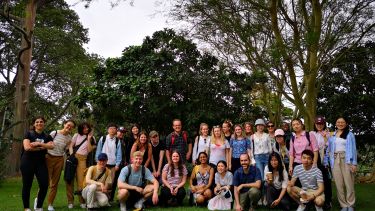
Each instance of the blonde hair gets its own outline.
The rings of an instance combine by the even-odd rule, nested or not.
[[[206,126],[207,126],[208,130],[209,128],[208,124],[204,123],[202,123],[200,124],[199,135],[202,135],[202,131],[201,133],[203,127]]]
[[[210,139],[212,144],[215,144],[216,142],[216,138],[214,133],[214,129],[219,128],[220,130],[220,138],[225,144],[225,136],[223,132],[221,127],[219,126],[213,126],[211,133],[211,137]]]
[[[140,151],[136,151],[132,154],[132,158],[138,157],[142,157],[143,158],[144,153]]]

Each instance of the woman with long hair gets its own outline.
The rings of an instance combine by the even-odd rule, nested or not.
[[[275,149],[276,140],[275,137],[275,132],[276,128],[274,123],[271,121],[270,120],[267,124],[268,137],[271,144],[272,149]]]
[[[245,153],[249,154],[249,157],[252,158],[251,148],[251,144],[249,139],[248,139],[244,136],[242,126],[238,124],[234,126],[235,131],[234,136],[230,141],[230,153],[228,154],[232,155],[228,165],[229,169],[233,173],[239,168],[241,167],[240,160],[240,155]]]
[[[24,209],[26,211],[31,211],[30,206],[30,193],[34,177],[35,174],[39,185],[38,195],[34,202],[34,207],[36,211],[40,211],[43,210],[43,203],[48,191],[48,171],[45,158],[48,149],[53,149],[54,145],[53,140],[51,136],[44,132],[46,119],[44,117],[40,116],[33,119],[33,129],[27,132],[23,141],[23,149],[21,157],[21,163],[20,168],[22,175],[22,198]]]
[[[264,175],[265,175],[264,179],[266,182],[266,192],[267,206],[272,208],[277,207],[285,211],[290,210],[290,199],[288,196],[287,192],[288,178],[288,174],[282,162],[280,155],[276,152],[272,152],[269,156],[268,164],[264,170]]]
[[[275,141],[276,139],[275,149],[274,151],[278,152],[280,155],[283,163],[286,168],[289,167],[289,147],[290,147],[289,143],[286,142],[285,138],[285,134],[283,130],[281,129],[277,129],[275,132]]]
[[[221,160],[223,160],[227,162],[230,158],[230,153],[229,155],[230,147],[229,142],[226,140],[220,126],[218,125],[219,126],[215,126],[212,128],[211,137],[211,142],[209,148],[209,154],[210,152],[209,160],[209,164],[215,168],[216,168],[217,163]]]
[[[225,139],[229,142],[232,136],[232,127],[233,125],[231,121],[227,120],[225,120],[222,125],[222,130],[224,134]]]
[[[336,130],[333,135],[329,138],[328,143],[328,148],[325,161],[327,167],[329,163],[332,170],[333,177],[336,185],[338,201],[339,201],[341,207],[345,210],[351,211],[354,210],[355,202],[355,191],[354,186],[355,178],[355,174],[357,170],[357,155],[356,142],[354,134],[350,131],[348,119],[344,117],[339,117],[336,121]]]
[[[253,135],[254,133],[253,128],[253,124],[250,122],[245,122],[243,127],[244,127],[245,132],[245,136],[250,140],[252,134]]]
[[[74,151],[76,151],[75,156],[78,161],[76,172],[77,192],[81,192],[83,188],[84,172],[87,167],[87,162],[86,164],[88,154],[93,150],[92,140],[94,139],[93,134],[92,126],[88,122],[84,122],[78,125],[78,133],[74,134],[71,143],[69,147],[69,153],[73,155],[73,148],[79,148]],[[66,181],[65,179],[66,185],[66,191],[68,202],[68,208],[71,209],[74,207],[74,194],[73,196],[74,188],[74,181]],[[85,201],[82,196],[79,196],[80,206],[82,208],[86,208]]]
[[[315,136],[312,132],[307,132],[304,130],[304,126],[301,120],[297,118],[292,120],[292,126],[294,133],[292,137],[291,136],[289,152],[290,156],[289,169],[289,175],[292,175],[294,167],[301,164],[302,162],[301,158],[302,154],[303,151],[307,149],[313,151],[314,155],[313,166],[317,167],[318,159],[318,147],[317,142]],[[301,186],[298,180],[297,182],[297,186]]]
[[[202,123],[200,124],[199,135],[195,139],[193,150],[192,159],[193,165],[196,163],[198,156],[199,153],[204,151],[204,152],[208,153],[209,148],[210,144],[209,127],[206,123]]]
[[[143,160],[142,165],[143,165],[148,168],[151,169],[151,165],[152,151],[152,147],[151,143],[148,142],[148,137],[146,132],[144,131],[142,131],[139,135],[138,139],[136,141],[132,146],[130,154],[132,155],[134,152],[139,151],[143,153]]]
[[[140,128],[138,124],[132,124],[130,128],[130,136],[125,138],[125,161],[123,161],[125,166],[131,163],[131,150],[134,144],[138,138],[140,130]]]
[[[69,146],[71,142],[72,137],[70,134],[74,128],[76,124],[73,120],[67,120],[63,122],[63,128],[60,130],[52,131],[50,134],[53,139],[54,144],[55,148],[47,150],[46,161],[48,170],[49,180],[49,186],[50,190],[48,198],[48,211],[54,211],[53,203],[57,193],[57,189],[64,164],[64,155]]]
[[[184,199],[186,195],[186,190],[185,192],[184,186],[186,182],[188,172],[186,167],[183,163],[179,152],[175,151],[171,154],[171,159],[172,163],[167,164],[163,167],[162,174],[162,179],[163,185],[161,189],[160,196],[160,204],[163,206],[171,206],[182,205]]]
[[[214,175],[214,170],[208,163],[208,156],[206,152],[200,152],[198,156],[198,161],[197,165],[193,168],[190,179],[190,186],[193,197],[194,198],[197,205],[201,205],[203,204],[212,197],[212,193],[211,188],[210,190],[213,181]]]

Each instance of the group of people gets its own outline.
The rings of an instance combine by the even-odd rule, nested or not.
[[[172,121],[173,132],[161,140],[157,131],[143,132],[137,124],[132,125],[130,136],[125,137],[126,129],[111,123],[107,125],[107,134],[96,141],[90,124],[85,122],[78,125],[77,134],[70,135],[76,124],[73,120],[65,121],[61,130],[52,131],[49,135],[44,132],[45,119],[39,116],[33,120],[33,129],[26,133],[23,143],[24,150],[21,158],[22,186],[22,197],[25,210],[30,210],[30,188],[35,174],[39,185],[39,190],[34,202],[34,210],[41,210],[49,187],[48,204],[48,211],[54,211],[53,204],[64,163],[66,150],[78,160],[74,180],[70,181],[65,180],[68,208],[73,208],[75,192],[79,195],[80,206],[89,210],[109,205],[115,198],[116,189],[121,211],[133,208],[142,209],[145,203],[164,206],[174,206],[181,205],[185,197],[189,195],[189,203],[207,207],[211,210],[251,210],[260,205],[288,210],[298,206],[297,210],[303,210],[308,206],[315,206],[316,210],[332,207],[331,174],[335,181],[338,199],[342,210],[353,210],[355,203],[354,183],[357,161],[355,137],[349,130],[349,121],[341,116],[336,121],[336,131],[328,132],[324,117],[318,116],[315,120],[314,131],[306,132],[301,119],[295,119],[291,121],[293,132],[289,131],[289,123],[284,123],[281,129],[276,129],[275,123],[257,119],[254,125],[249,122],[233,125],[230,121],[226,121],[221,125],[213,126],[210,133],[208,124],[200,123],[199,134],[192,140],[182,128],[182,122],[178,118]],[[193,165],[190,178],[187,165],[190,161]],[[189,192],[185,188],[185,183],[189,179]],[[77,191],[73,191],[75,182]]]

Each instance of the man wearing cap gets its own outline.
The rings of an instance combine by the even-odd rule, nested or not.
[[[126,157],[125,159],[126,153],[125,155],[126,144],[124,138],[126,131],[126,130],[124,127],[120,126],[117,130],[117,134],[116,136],[119,141],[121,145],[122,158],[121,161],[119,168],[120,170],[115,171],[115,176],[114,174],[113,182],[110,195],[109,201],[112,202],[114,198],[115,193],[117,186],[117,182],[120,172],[121,169],[126,165],[125,162]]]
[[[112,182],[110,171],[106,166],[108,160],[108,156],[104,153],[99,153],[98,158],[97,165],[89,167],[85,179],[86,187],[82,191],[82,196],[86,201],[87,206],[88,210],[92,210],[99,207],[108,206],[108,199],[107,194]]]
[[[111,170],[111,179],[115,178],[115,172],[120,170],[121,159],[122,159],[121,143],[117,137],[116,138],[117,129],[117,125],[113,123],[109,123],[107,127],[107,132],[109,133],[105,136],[102,136],[99,140],[98,145],[97,143],[96,157],[96,161],[98,161],[98,157],[100,153],[106,153],[108,157],[107,167]]]
[[[143,204],[147,198],[152,197],[152,201],[155,206],[158,202],[158,194],[159,184],[157,180],[153,176],[150,170],[142,165],[143,157],[143,152],[137,151],[132,154],[133,163],[127,166],[122,169],[118,181],[118,199],[120,202],[120,211],[126,211],[128,207],[129,209],[134,206],[138,210],[143,209]]]

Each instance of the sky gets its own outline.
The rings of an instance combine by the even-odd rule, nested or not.
[[[90,41],[85,47],[89,53],[95,53],[105,58],[112,57],[119,57],[125,47],[132,45],[140,45],[146,36],[151,36],[156,31],[168,27],[167,18],[163,15],[156,12],[161,8],[152,0],[135,0],[132,7],[128,1],[125,1],[113,8],[112,8],[108,0],[94,0],[91,4],[89,8],[85,9],[83,3],[74,4],[79,0],[67,0],[68,5],[72,5],[71,9],[75,10],[78,14],[81,22],[84,27],[89,29],[89,35]]]

